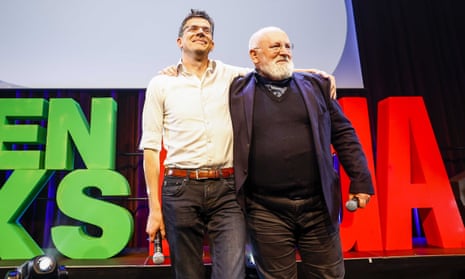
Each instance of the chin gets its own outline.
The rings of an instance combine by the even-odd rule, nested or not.
[[[291,62],[278,62],[280,63],[272,64],[263,64],[262,71],[273,80],[281,80],[286,79],[291,77],[294,70],[294,64]]]

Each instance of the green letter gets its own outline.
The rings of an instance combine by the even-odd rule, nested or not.
[[[41,169],[43,164],[43,151],[37,150],[10,150],[12,144],[32,144],[36,145],[45,143],[45,129],[37,124],[13,124],[15,120],[39,120],[46,119],[48,104],[46,100],[34,98],[22,99],[7,98],[3,99],[0,98],[0,169]]]
[[[30,236],[19,222],[19,219],[37,195],[42,189],[53,173],[45,170],[15,170],[0,189],[0,203],[2,208],[0,211],[0,259],[18,259],[31,258],[38,255],[43,254],[43,252],[34,240]]]
[[[102,231],[102,235],[98,237],[89,236],[80,226],[59,226],[52,228],[52,239],[58,251],[69,258],[78,259],[102,259],[112,257],[121,251],[127,244],[132,236],[133,228],[133,221],[131,213],[124,208],[107,202],[90,197],[85,194],[85,190],[90,187],[95,187],[101,190],[103,196],[125,196],[130,195],[130,188],[126,179],[120,174],[111,170],[75,170],[64,178],[61,182],[57,191],[57,204],[62,212],[72,218],[100,227]]]
[[[71,138],[85,164],[88,169],[114,169],[116,128],[116,102],[110,98],[92,98],[91,121],[89,125],[78,103],[71,99],[62,98],[64,99],[51,99],[50,103],[49,118],[47,136],[47,150],[45,158],[45,166],[47,169],[64,170],[72,170],[74,166],[74,154],[70,140]]]

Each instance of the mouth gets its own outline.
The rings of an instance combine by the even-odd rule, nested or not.
[[[209,43],[207,41],[198,39],[196,39],[191,42],[198,44],[206,45]]]
[[[276,64],[286,64],[290,62],[290,60],[286,58],[282,58],[284,59],[280,59],[276,60]]]

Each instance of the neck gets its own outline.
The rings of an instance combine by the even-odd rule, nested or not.
[[[262,72],[256,72],[255,74],[257,82],[259,82],[265,84],[272,84],[278,86],[287,86],[289,82],[291,79],[291,77],[289,77],[281,79],[275,79],[268,77],[270,76],[265,75],[264,76]]]
[[[201,78],[205,72],[208,67],[209,61],[208,56],[198,56],[194,57],[184,54],[182,56],[182,62],[185,69],[190,73],[194,74],[198,77]]]

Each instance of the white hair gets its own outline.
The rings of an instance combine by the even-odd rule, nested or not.
[[[249,50],[251,50],[257,48],[260,41],[263,37],[265,35],[268,33],[277,31],[284,32],[281,28],[273,26],[269,26],[260,29],[254,33],[252,35],[249,40]]]

